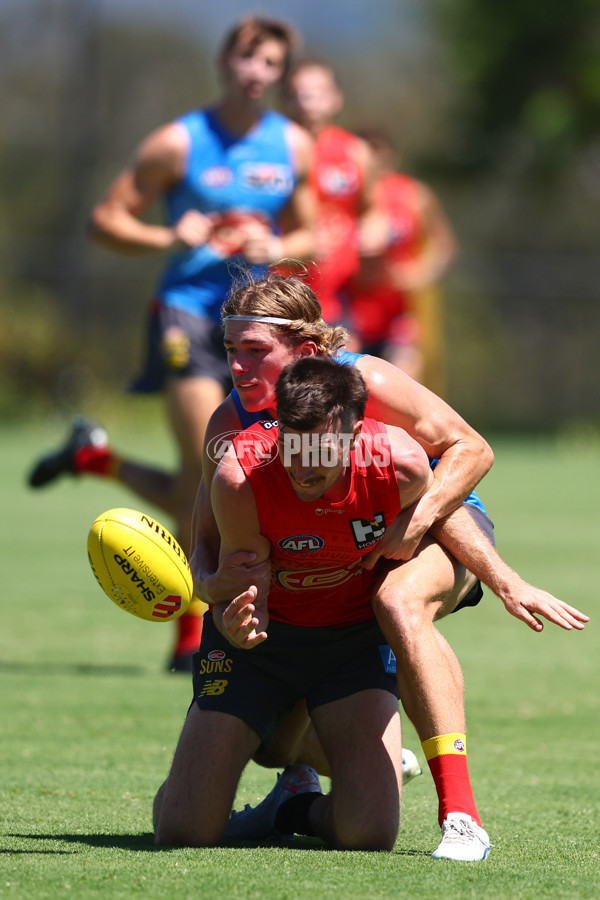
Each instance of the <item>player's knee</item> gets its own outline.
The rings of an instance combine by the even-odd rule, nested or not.
[[[408,592],[404,594],[383,586],[374,596],[372,603],[375,614],[384,631],[386,622],[393,623],[394,632],[409,639],[413,635],[418,635],[426,624],[432,622],[433,611],[429,607],[427,598],[421,598],[419,594]]]
[[[154,844],[158,847],[213,847],[217,845],[221,836],[221,832],[216,830],[208,823],[200,823],[191,827],[185,827],[177,822],[169,822],[159,817],[154,834]]]
[[[158,790],[153,803],[153,817],[154,845],[161,847],[173,846],[186,847],[208,847],[215,846],[220,839],[222,830],[216,821],[207,816],[189,817],[179,807],[174,808],[166,795],[168,781],[165,781]]]
[[[350,822],[340,823],[336,830],[336,835],[339,849],[361,851],[384,851],[388,852],[392,850],[396,841],[398,832],[398,821],[383,821],[378,816],[376,820],[354,823]]]

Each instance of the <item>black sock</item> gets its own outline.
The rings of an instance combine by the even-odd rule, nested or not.
[[[278,831],[282,834],[298,834],[310,836],[314,836],[315,833],[309,823],[309,810],[314,800],[324,795],[314,792],[307,792],[292,797],[284,802],[280,807],[277,813],[275,821],[275,825]]]

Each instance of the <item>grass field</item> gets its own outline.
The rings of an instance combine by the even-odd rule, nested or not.
[[[585,442],[496,440],[496,465],[480,489],[496,525],[498,545],[506,558],[528,578],[588,612],[593,619],[584,633],[566,633],[550,626],[539,636],[508,615],[489,591],[479,608],[451,618],[441,626],[462,661],[466,680],[471,772],[480,811],[495,847],[485,863],[459,864],[432,861],[428,855],[438,842],[435,791],[428,773],[407,786],[401,832],[392,854],[344,853],[323,850],[308,840],[287,846],[158,851],[152,845],[150,810],[153,793],[166,774],[191,693],[186,676],[165,673],[173,626],[141,622],[117,609],[99,590],[89,570],[85,549],[87,530],[97,514],[114,505],[140,506],[133,497],[107,482],[69,480],[34,494],[23,485],[32,458],[54,438],[50,425],[0,427],[2,461],[1,574],[3,600],[0,636],[1,779],[0,896],[24,898],[189,898],[217,896],[269,900],[304,898],[536,898],[597,898],[600,894],[600,774],[598,769],[600,702],[598,610],[598,511],[600,492],[594,473],[600,446]],[[118,443],[149,460],[171,459],[171,450],[161,432],[139,423],[119,423],[113,431]],[[239,802],[254,801],[272,787],[275,774],[250,765],[240,787]],[[412,727],[406,723],[404,743],[423,757]]]

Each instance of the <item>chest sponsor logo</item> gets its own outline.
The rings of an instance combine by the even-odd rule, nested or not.
[[[361,572],[360,559],[345,568],[337,567],[327,567],[309,570],[291,571],[282,570],[276,571],[275,576],[279,585],[288,591],[298,591],[314,589],[335,588],[347,582]]]
[[[361,550],[374,545],[380,541],[384,534],[386,529],[384,512],[380,512],[375,514],[372,521],[360,518],[351,520],[350,524],[353,536],[357,549]]]
[[[240,177],[243,186],[254,191],[275,195],[286,195],[291,194],[293,187],[293,180],[291,168],[287,165],[275,164],[253,163],[247,162],[240,167]]]
[[[285,551],[302,554],[309,553],[319,550],[324,546],[324,540],[318,536],[310,534],[302,534],[283,538],[278,543],[279,547]]]
[[[233,174],[232,170],[225,166],[214,166],[203,171],[200,176],[200,182],[203,186],[211,188],[220,188],[228,186],[233,181]]]
[[[349,195],[354,193],[358,188],[359,184],[356,172],[353,168],[349,167],[335,166],[326,166],[319,172],[318,177],[320,186],[324,193],[332,195]]]

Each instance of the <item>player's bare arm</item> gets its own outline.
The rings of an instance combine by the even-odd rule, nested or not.
[[[526,582],[505,561],[465,508],[461,507],[445,519],[439,520],[430,531],[452,554],[501,599],[509,613],[525,622],[532,630],[539,632],[544,627],[538,616],[542,617],[566,630],[581,630],[589,619],[585,614],[549,593]]]
[[[391,559],[401,559],[405,530],[410,521],[410,512],[433,480],[433,475],[427,455],[421,446],[402,429],[388,425],[387,430],[393,459],[401,506],[401,513],[388,526],[383,538],[370,553],[363,558],[363,565],[370,570],[380,557]]]
[[[103,198],[93,209],[90,222],[90,234],[96,241],[113,250],[126,255],[170,250],[176,247],[188,247],[203,243],[208,239],[212,226],[211,220],[196,210],[190,210],[172,227],[148,224],[141,218],[159,199],[162,195],[179,181],[183,174],[189,139],[180,123],[170,123],[151,133],[140,145],[131,164],[114,181]]]
[[[389,224],[387,216],[379,207],[375,201],[376,168],[372,152],[368,144],[361,140],[357,145],[356,149],[358,166],[363,173],[363,184],[359,199],[359,211],[358,226],[360,255],[364,257],[378,257],[385,251],[389,241]]]
[[[211,487],[219,457],[211,448],[215,448],[221,439],[229,439],[240,430],[239,418],[232,400],[229,396],[215,411],[208,424],[205,439],[202,477],[195,501],[192,523],[192,551],[190,557],[190,565],[194,581],[195,596],[209,605],[219,604],[245,591],[249,582],[261,585],[267,583],[270,575],[270,565],[268,561],[256,563],[256,554],[246,550],[219,557],[221,541],[211,502]]]
[[[256,554],[256,563],[268,562],[270,551],[269,541],[261,534],[254,495],[232,447],[220,462],[212,482],[211,500],[221,539],[220,560],[244,550]],[[249,575],[246,589],[243,593],[213,607],[214,622],[221,633],[235,646],[249,650],[266,639],[268,622],[268,578],[261,584],[253,584]]]
[[[403,429],[423,447],[429,458],[440,458],[430,485],[406,516],[405,536],[396,559],[408,559],[413,555],[423,536],[435,522],[457,508],[492,466],[493,454],[490,445],[446,403],[393,365],[375,357],[365,356],[358,359],[357,366],[364,378],[369,392],[367,415]]]

